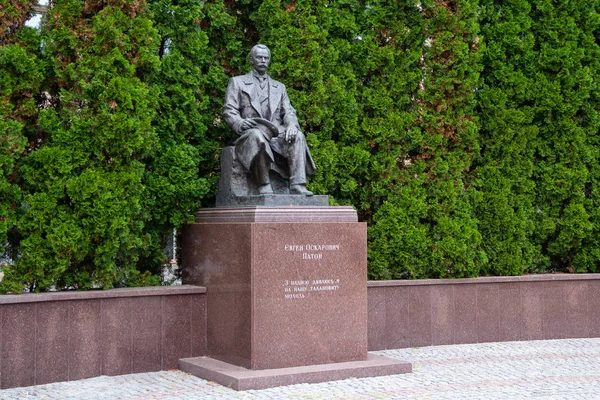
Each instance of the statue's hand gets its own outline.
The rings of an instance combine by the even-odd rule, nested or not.
[[[292,126],[288,126],[285,133],[285,141],[288,142],[294,142],[298,133],[298,130],[295,125],[294,127],[292,124]]]
[[[257,122],[252,119],[248,118],[243,121],[241,125],[241,129],[242,131],[255,128],[257,127]]]

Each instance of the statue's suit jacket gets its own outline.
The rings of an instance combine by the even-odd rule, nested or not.
[[[257,117],[265,118],[261,112],[258,91],[252,73],[231,78],[226,93],[223,114],[224,119],[230,128],[241,136],[236,140],[236,157],[248,171],[253,161],[261,150],[247,145],[245,138],[249,131],[242,131],[241,126],[244,119]],[[269,103],[271,114],[270,118],[266,118],[278,128],[281,135],[271,138],[264,132],[265,141],[270,144],[265,149],[273,165],[275,161],[272,150],[286,157],[285,150],[284,134],[288,126],[295,126],[300,130],[295,110],[292,106],[288,97],[285,85],[269,77]],[[309,175],[314,172],[315,166],[308,148],[304,144],[306,151],[306,170]],[[287,177],[286,171],[282,171],[274,165],[275,170]]]

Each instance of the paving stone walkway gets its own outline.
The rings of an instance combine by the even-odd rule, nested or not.
[[[250,400],[285,399],[540,399],[600,399],[600,339],[567,339],[561,340],[442,346],[382,351],[376,353],[412,362],[414,372],[410,374],[374,378],[354,379],[317,384],[305,384],[262,390],[238,392],[178,371],[168,371],[111,377],[104,376],[85,380],[13,389],[0,390],[0,400],[41,399],[126,400],[180,399],[184,400],[207,399],[246,399]]]

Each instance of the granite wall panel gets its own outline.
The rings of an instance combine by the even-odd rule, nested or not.
[[[64,381],[68,380],[68,372],[69,354],[68,350],[69,336],[69,312],[70,306],[64,303],[58,302],[47,302],[45,303],[35,303],[36,311],[35,321],[36,327],[35,329],[36,333],[35,348],[36,375],[35,384],[41,384]]]
[[[2,374],[3,368],[2,370],[3,365],[2,360],[3,356],[2,355],[4,350],[3,349],[3,342],[4,344],[3,337],[3,327],[4,323],[3,316],[3,308],[5,307],[0,307],[0,389],[2,389],[3,388],[2,383]]]
[[[544,284],[542,289],[543,293],[542,310],[542,331],[544,339],[561,339],[566,337],[566,315],[567,303],[565,302],[566,294],[566,286],[560,282],[549,282]]]
[[[369,309],[369,351],[417,346],[507,341],[573,338],[600,337],[600,274],[552,274],[515,277],[492,277],[465,279],[407,281],[372,281],[368,283]]]
[[[13,304],[4,306],[1,320],[3,334],[0,358],[2,358],[2,389],[21,386],[29,386],[35,384],[35,346],[33,345],[35,340],[35,305],[31,304],[22,305],[18,304]]]
[[[368,292],[368,348],[372,350],[380,350],[386,348],[386,340],[385,336],[386,326],[386,311],[385,306],[386,296],[385,292],[386,288],[370,288]]]
[[[385,287],[386,296],[385,303],[385,312],[386,318],[385,325],[385,337],[386,349],[401,348],[405,348],[410,347],[411,342],[409,326],[409,295],[408,291],[401,287]]]
[[[455,317],[454,324],[454,340],[456,344],[476,343],[478,338],[477,325],[477,287],[474,285],[455,285],[454,300],[454,313]]]
[[[71,357],[68,370],[69,372],[69,380],[75,380],[88,378],[102,375],[102,347],[101,316],[101,300],[97,299],[92,300],[76,301],[71,301],[69,325],[69,353]]]
[[[162,302],[162,297],[152,297],[150,298],[132,298],[132,306],[135,311],[131,315],[131,322],[133,329],[132,372],[137,373],[157,371],[161,370],[162,362],[162,320],[163,312],[161,308]]]
[[[422,288],[412,287],[408,288],[409,308],[409,328],[410,346],[415,347],[430,346],[432,342],[431,303],[431,286]]]
[[[544,289],[543,284],[541,285],[537,282],[526,282],[521,285],[521,291],[523,302],[523,318],[522,322],[523,332],[523,340],[537,340],[544,339],[543,330],[543,317],[542,313]]]
[[[183,281],[189,284],[210,287],[206,295],[206,355],[227,362],[250,367],[251,353],[251,303],[250,286],[251,278],[249,265],[251,250],[251,224],[221,223],[223,224],[193,224],[185,227],[182,246]]]
[[[476,309],[477,329],[477,342],[493,342],[499,340],[498,332],[499,324],[499,285],[491,284],[483,284],[477,286],[477,305]]]
[[[188,286],[175,287],[120,289],[104,291],[50,293],[0,296],[0,389],[79,379],[103,375],[112,375],[156,371],[163,369],[177,368],[178,358],[203,355],[205,351],[206,323],[205,318],[205,288]]]
[[[521,285],[514,283],[504,283],[499,285],[499,290],[498,294],[500,303],[498,317],[498,341],[515,341],[524,340],[523,327],[523,303],[521,289]]]
[[[590,336],[590,326],[591,314],[589,298],[588,283],[584,281],[578,281],[565,285],[565,304],[566,308],[565,313],[565,331],[564,333],[566,338],[586,338]]]
[[[191,343],[191,357],[206,356],[206,331],[207,327],[206,320],[206,303],[204,295],[196,295],[191,298],[191,333],[190,337]]]
[[[191,357],[191,314],[192,300],[191,296],[170,296],[163,298],[163,324],[162,328],[163,332],[163,339],[162,343],[163,353],[162,369],[178,369],[178,359],[183,358]]]
[[[431,314],[432,336],[432,345],[448,345],[454,343],[454,321],[455,317],[454,298],[454,285],[431,286]]]
[[[132,321],[133,307],[132,298],[120,298],[102,302],[101,312],[102,352],[102,374],[110,376],[132,373],[133,334],[132,329]]]
[[[587,288],[588,296],[587,294],[588,326],[588,337],[600,337],[600,281],[587,280]]]
[[[176,368],[177,358],[206,355],[206,304],[205,289],[196,287],[128,289],[82,293],[0,296],[0,389],[110,374],[145,372]],[[516,340],[555,339],[565,337],[600,337],[600,274],[581,275],[554,275],[538,277],[485,278],[441,281],[404,281],[368,282],[369,351],[432,344],[474,343],[491,340]]]

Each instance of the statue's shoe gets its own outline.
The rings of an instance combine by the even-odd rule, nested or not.
[[[292,185],[290,188],[290,194],[299,194],[301,195],[312,196],[313,194],[314,193],[310,191],[306,189],[307,188],[303,185]]]
[[[267,184],[260,187],[259,188],[259,192],[261,195],[272,194],[274,193],[270,183]]]

